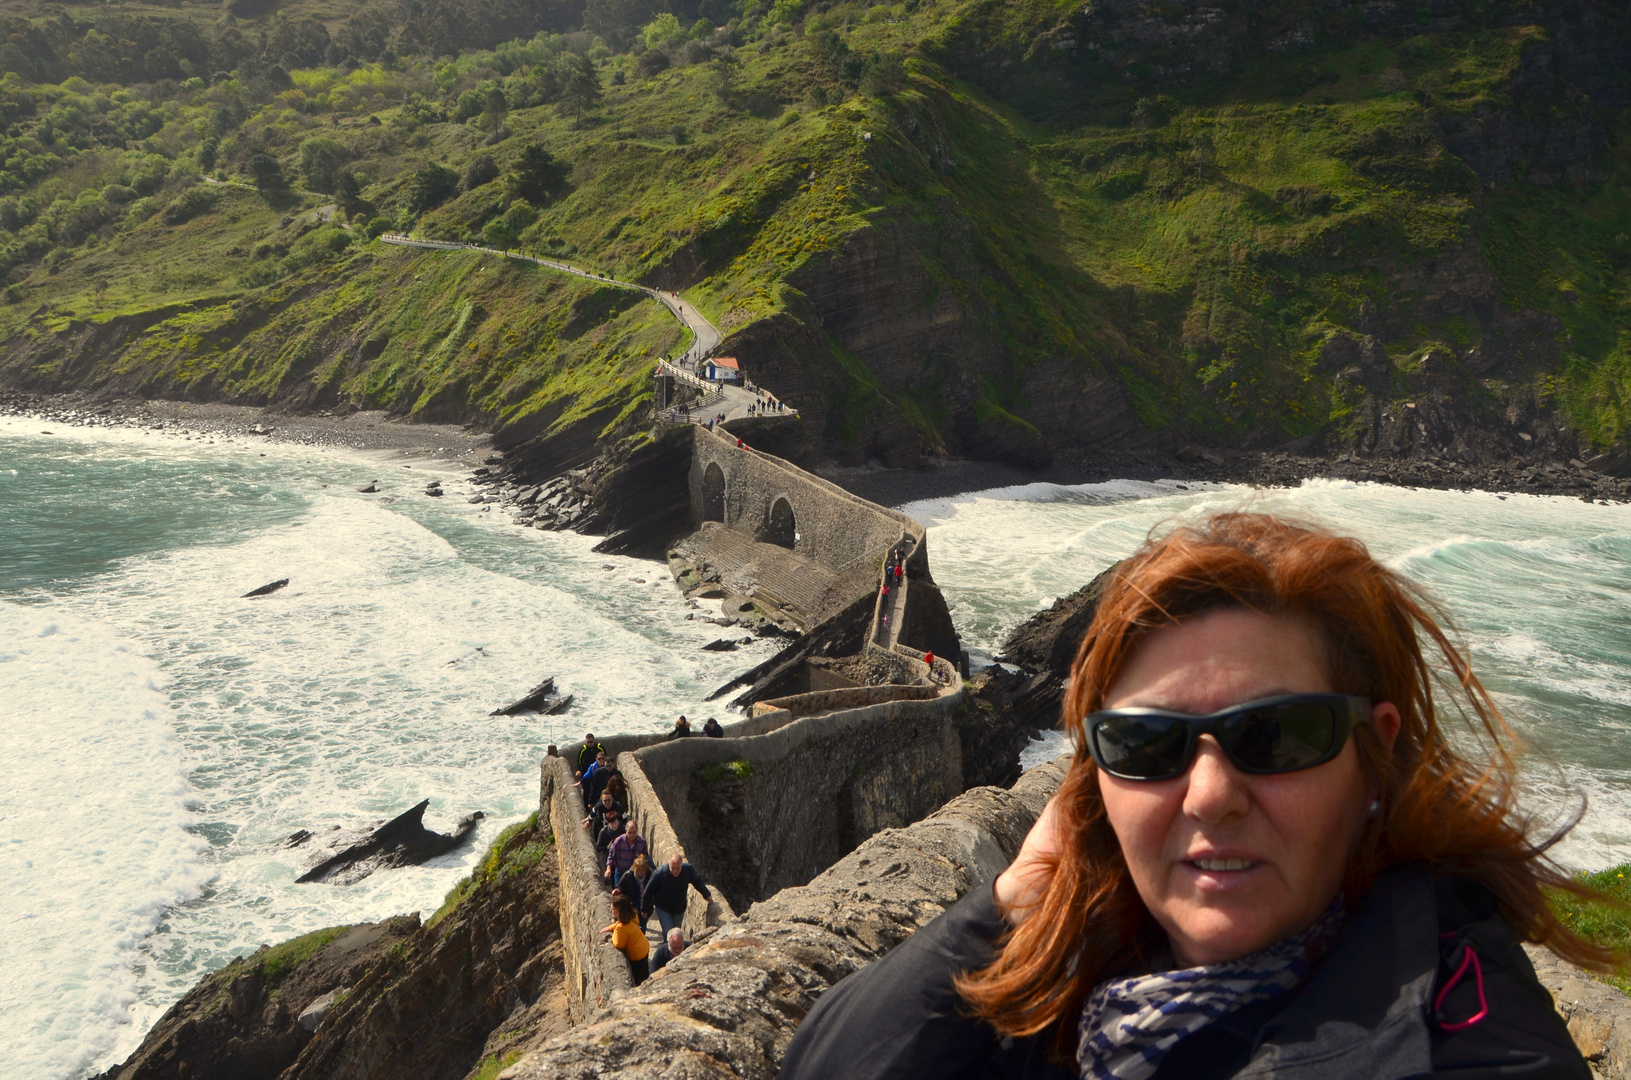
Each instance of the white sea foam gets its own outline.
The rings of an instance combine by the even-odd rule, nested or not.
[[[153,863],[210,885],[146,900],[147,923],[118,928],[119,947],[96,972],[85,971],[70,937],[7,938],[42,971],[74,973],[74,986],[34,985],[5,1007],[0,1044],[29,1046],[28,1054],[0,1054],[0,1079],[83,1076],[128,1054],[153,1020],[203,974],[260,945],[325,926],[433,910],[501,828],[537,808],[538,764],[549,743],[565,744],[589,728],[605,733],[665,729],[677,713],[728,716],[701,698],[730,676],[770,655],[770,640],[725,655],[700,650],[721,633],[678,595],[661,564],[593,554],[594,538],[517,529],[503,516],[464,502],[468,481],[442,470],[447,497],[432,500],[421,493],[432,471],[286,447],[204,447],[136,432],[62,432],[23,445],[31,467],[15,488],[0,486],[3,536],[59,568],[19,593],[39,617],[111,628],[166,691],[147,691],[148,723],[168,741],[160,759],[191,791],[162,805],[184,832],[187,859],[156,853]],[[396,814],[423,798],[431,799],[426,824],[441,829],[472,809],[489,815],[470,844],[429,864],[382,873],[347,888],[296,885],[305,861],[277,845],[298,828],[361,825]],[[0,895],[32,876],[44,903],[97,926],[114,927],[119,908],[73,882],[10,860],[0,867]],[[489,717],[547,674],[578,700],[565,717]],[[0,663],[0,694],[42,697],[73,664],[48,657],[29,669]],[[149,784],[129,780],[97,794],[111,819],[141,826]],[[60,785],[103,784],[97,769],[67,761],[47,772]],[[242,599],[247,590],[286,576],[290,586],[262,599]],[[61,1046],[63,1031],[87,1033],[82,1046]],[[55,868],[60,855],[48,847],[35,866]],[[354,490],[376,476],[383,496]]]
[[[104,628],[65,613],[0,602],[0,686],[5,686],[0,756],[8,765],[0,790],[0,952],[0,1045],[7,1047],[0,1073],[21,1078],[77,1074],[129,1051],[155,1016],[141,1005],[134,966],[138,949],[170,907],[196,897],[210,874],[184,804],[190,792],[166,718],[168,707],[157,668]]]

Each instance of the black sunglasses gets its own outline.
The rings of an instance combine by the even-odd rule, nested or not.
[[[1318,766],[1339,755],[1354,725],[1370,721],[1371,700],[1351,695],[1310,693],[1275,696],[1245,703],[1201,717],[1159,708],[1128,708],[1090,713],[1084,720],[1090,752],[1100,768],[1114,776],[1134,780],[1167,780],[1183,774],[1190,766],[1199,735],[1212,734],[1232,764],[1243,773],[1263,775],[1291,772]]]

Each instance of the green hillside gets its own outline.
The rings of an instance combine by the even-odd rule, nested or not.
[[[1631,416],[1630,32],[1623,4],[1483,2],[1078,3],[923,0],[891,6],[752,0],[601,0],[526,8],[493,0],[331,7],[235,0],[225,8],[100,5],[45,14],[12,3],[1,48],[0,381],[32,389],[89,388],[308,407],[382,407],[427,418],[476,420],[571,447],[636,431],[649,397],[649,359],[680,346],[680,329],[654,301],[486,254],[415,252],[371,241],[387,229],[514,248],[683,292],[728,333],[724,350],[804,411],[801,452],[848,461],[948,453],[1040,463],[1056,450],[1161,440],[1487,459],[1547,446],[1578,453],[1623,442]]]

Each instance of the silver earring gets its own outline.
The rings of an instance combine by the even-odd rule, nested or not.
[[[1368,815],[1370,819],[1374,820],[1380,817],[1381,811],[1381,804],[1379,799],[1373,799],[1369,805],[1368,810]]]

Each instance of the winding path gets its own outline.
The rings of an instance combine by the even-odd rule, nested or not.
[[[691,304],[677,294],[614,279],[560,262],[467,243],[420,240],[401,234],[386,233],[378,238],[381,243],[437,250],[471,250],[527,262],[608,285],[638,291],[664,304],[693,334],[692,344],[677,364],[693,366],[719,346],[723,336],[720,330],[710,322]]]

